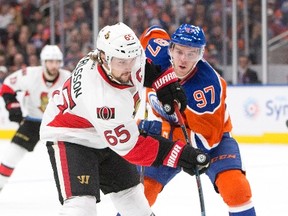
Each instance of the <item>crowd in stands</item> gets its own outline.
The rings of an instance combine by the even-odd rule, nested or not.
[[[166,0],[124,0],[123,21],[127,24],[135,31],[138,36],[149,26],[156,24],[165,28],[169,33],[173,32],[178,25],[184,22],[202,26],[205,31],[207,39],[207,56],[217,64],[222,64],[223,35],[222,14],[224,10],[227,17],[227,38],[228,56],[231,56],[232,42],[231,36],[232,32],[231,24],[232,16],[231,8],[232,0],[226,0],[226,8],[222,4],[223,0],[184,0],[180,1]],[[50,35],[49,0],[0,0],[0,71],[0,82],[2,74],[8,74],[26,66],[30,66],[39,65],[39,52],[44,45],[50,43]],[[55,32],[56,44],[60,44],[60,36],[62,31],[64,31],[65,45],[63,52],[65,54],[64,63],[65,67],[69,70],[73,70],[76,62],[89,51],[93,49],[93,0],[71,1],[67,0],[63,0],[65,5],[64,16],[64,23],[59,22],[59,8],[56,9]],[[257,64],[261,63],[261,0],[248,0],[248,20],[250,56],[253,64]],[[268,39],[288,30],[288,0],[267,0],[268,12]],[[118,20],[118,0],[108,0],[106,1],[99,1],[99,29],[108,24],[115,24]],[[238,20],[237,27],[239,53],[243,52],[245,43],[244,39],[243,10],[243,0],[237,1]],[[228,63],[231,63],[231,59],[228,59]],[[57,2],[56,8],[60,6]]]

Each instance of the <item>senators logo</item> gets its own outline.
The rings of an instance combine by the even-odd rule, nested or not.
[[[133,116],[135,117],[136,114],[139,108],[141,100],[140,99],[139,92],[138,92],[133,96],[134,104],[134,109]]]
[[[47,106],[49,100],[48,95],[48,93],[46,92],[42,92],[40,96],[40,104],[41,102],[39,109],[43,112],[44,112]]]
[[[96,112],[97,110],[97,118],[103,119],[104,120],[115,119],[115,108],[110,108],[106,106],[99,108],[97,108]]]
[[[10,84],[14,85],[17,81],[17,77],[13,77],[9,79],[10,83]]]
[[[110,31],[108,31],[104,36],[105,39],[109,39],[110,35]]]

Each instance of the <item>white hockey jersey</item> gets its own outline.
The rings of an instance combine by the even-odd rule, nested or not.
[[[22,109],[24,109],[26,117],[32,119],[41,121],[44,111],[48,103],[48,100],[52,93],[56,89],[60,87],[71,74],[69,71],[62,69],[59,70],[59,75],[57,79],[52,83],[46,82],[43,76],[43,70],[42,66],[38,66],[34,67],[26,67],[15,72],[11,74],[5,79],[2,87],[1,94],[10,93],[15,94],[13,93],[23,92],[23,98],[22,105],[23,105]]]
[[[122,156],[127,154],[137,143],[139,132],[134,116],[137,110],[143,85],[145,60],[141,59],[132,73],[131,81],[132,85],[126,85],[117,83],[110,80],[104,70],[95,62],[87,56],[80,60],[73,72],[71,77],[66,81],[62,88],[55,92],[48,105],[44,115],[40,130],[40,139],[47,141],[65,141],[78,144],[89,147],[99,149],[109,147]]]

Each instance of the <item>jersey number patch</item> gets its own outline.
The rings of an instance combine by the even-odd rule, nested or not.
[[[209,102],[209,104],[214,104],[215,102],[215,91],[213,86],[211,85],[207,87],[206,87],[202,90],[198,90],[193,93],[193,96],[194,98],[197,102],[197,107],[201,108],[205,107],[208,103]],[[209,101],[207,103],[207,98],[211,100]],[[210,95],[207,95],[208,94]]]
[[[128,130],[126,130],[124,125],[122,124],[112,130],[108,130],[104,131],[104,135],[107,141],[110,145],[114,146],[120,143],[120,144],[125,143],[131,138],[131,136]]]

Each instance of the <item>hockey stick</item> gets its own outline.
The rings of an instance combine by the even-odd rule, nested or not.
[[[206,215],[205,210],[204,198],[202,186],[201,180],[198,167],[196,165],[195,170],[195,174],[197,185],[199,197],[201,212],[201,216],[205,216]],[[176,102],[175,101],[174,106],[175,112],[178,119],[178,123],[179,123],[185,138],[187,144],[192,146],[191,142],[190,141],[186,127],[183,119],[178,107],[178,103]]]
[[[147,93],[147,89],[145,89],[145,108],[144,113],[145,111],[144,116],[144,120],[147,120],[148,116],[148,113],[147,102],[148,104],[147,99],[148,101]],[[140,182],[144,185],[145,168],[144,166],[140,166]]]
[[[144,179],[145,167],[144,166],[140,166],[140,181],[144,186]]]

